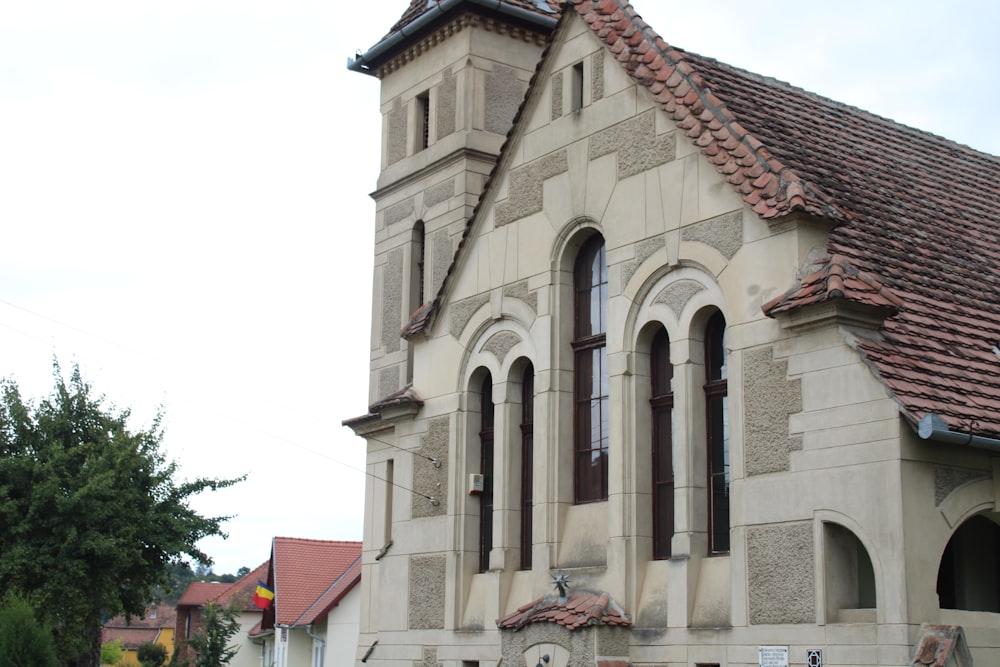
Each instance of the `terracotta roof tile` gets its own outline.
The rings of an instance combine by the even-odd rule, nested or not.
[[[849,301],[884,311],[886,316],[896,313],[904,305],[890,290],[871,274],[859,271],[841,254],[823,257],[818,263],[818,269],[803,279],[800,286],[773,300],[762,306],[763,313],[771,316],[806,306],[838,299]]]
[[[525,605],[496,621],[498,628],[518,630],[528,624],[548,622],[560,624],[570,630],[595,625],[624,626],[631,625],[631,621],[618,604],[606,593],[593,593],[578,590],[564,598],[552,595],[546,596]]]
[[[266,581],[270,562],[266,561],[233,583],[214,599],[221,604],[227,604],[233,601],[244,611],[261,611],[253,602],[253,596],[259,581]]]
[[[275,592],[275,624],[292,627],[311,624],[329,612],[360,580],[360,564],[362,543],[350,541],[328,541],[281,537],[275,537],[273,542],[271,579]]]
[[[203,606],[207,601],[216,599],[220,595],[226,591],[232,585],[219,582],[191,582],[176,604],[179,606]]]
[[[863,358],[894,394],[905,416],[915,424],[927,411],[939,414],[951,428],[1000,438],[1000,359],[993,350],[1000,340],[1000,159],[780,82],[669,45],[652,30],[625,0],[569,0],[563,21],[579,15],[640,86],[648,88],[652,96],[758,215],[767,220],[804,212],[831,225],[827,250],[836,260],[829,269],[850,268],[852,281],[844,282],[843,297],[822,275],[767,306],[771,310],[840,297],[898,310],[882,325],[880,338],[857,343]],[[452,279],[453,262],[437,295],[408,329],[408,336],[432,327]],[[461,255],[482,203],[481,197],[455,253]],[[485,187],[489,190],[511,141],[511,134]],[[539,76],[540,67],[529,84],[529,96]]]
[[[910,663],[911,667],[944,667],[948,665],[972,665],[968,649],[961,626],[936,625],[926,624],[921,627],[921,633],[917,641],[914,658]]]

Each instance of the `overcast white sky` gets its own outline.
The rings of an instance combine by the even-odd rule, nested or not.
[[[231,539],[204,542],[220,573],[264,562],[274,535],[332,539],[362,539],[364,444],[339,423],[366,411],[372,238],[380,127],[377,79],[346,71],[346,58],[373,45],[406,8],[409,0],[300,0],[0,1],[0,376],[15,378],[29,397],[49,393],[53,354],[68,368],[77,361],[94,387],[119,406],[130,406],[143,426],[161,404],[166,411],[166,448],[187,477],[250,475],[239,487],[197,498],[195,506],[205,514],[238,514],[226,525]],[[979,0],[809,3],[775,0],[763,7],[728,0],[709,5],[669,0],[635,0],[636,8],[668,42],[960,141],[994,155],[1000,154],[998,2]]]

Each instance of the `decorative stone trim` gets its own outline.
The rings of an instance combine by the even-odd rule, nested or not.
[[[661,136],[656,136],[655,125],[655,110],[651,109],[644,113],[599,132],[591,137],[589,148],[589,159],[593,160],[617,152],[618,168],[618,181],[644,172],[673,160],[676,154],[676,133],[672,132]]]
[[[494,355],[502,364],[506,356],[514,346],[522,342],[521,338],[515,333],[507,331],[503,331],[495,334],[489,338],[483,346],[483,350]]]
[[[802,450],[802,437],[789,435],[789,415],[802,412],[802,398],[801,379],[787,379],[787,361],[774,361],[772,348],[768,346],[746,351],[743,356],[744,411],[745,417],[744,439],[746,476],[786,471],[790,468],[790,451]]]
[[[656,237],[639,242],[635,246],[635,259],[625,264],[622,269],[622,284],[627,285],[632,277],[644,261],[665,246],[665,240],[661,237]]]
[[[706,289],[699,283],[692,280],[680,280],[666,287],[658,293],[653,302],[667,305],[679,317],[687,303],[698,293]]]
[[[453,178],[449,180],[429,188],[424,192],[423,203],[425,208],[430,208],[449,199],[454,196],[455,190],[455,182]]]
[[[489,302],[489,294],[483,294],[452,303],[450,307],[451,315],[450,332],[453,337],[458,338],[476,311]]]
[[[409,568],[408,624],[409,629],[443,629],[445,604],[447,563],[445,555],[410,555]],[[413,661],[414,667],[437,667],[437,649],[432,647],[423,647],[423,661]]]
[[[939,507],[954,491],[967,484],[985,479],[989,479],[991,475],[985,472],[944,466],[935,466],[934,471],[935,499],[935,507]]]
[[[685,227],[682,231],[682,240],[700,242],[715,248],[729,261],[743,245],[743,239],[742,210],[737,210]]]
[[[754,625],[768,624],[815,623],[815,560],[812,523],[807,522],[751,526],[747,528],[747,547],[749,622]]]
[[[388,253],[387,260],[383,267],[382,284],[381,333],[380,342],[387,352],[395,352],[400,350],[400,338],[399,333],[402,321],[404,254],[402,248],[395,248]]]
[[[444,515],[447,511],[447,494],[448,466],[447,461],[450,437],[450,418],[446,416],[432,419],[426,433],[421,439],[421,446],[413,460],[413,471],[411,513],[413,518],[418,518]],[[436,503],[429,501],[427,497],[435,498]]]
[[[439,44],[466,28],[479,28],[499,34],[506,34],[514,39],[535,44],[540,47],[545,45],[547,35],[519,27],[509,25],[500,21],[471,14],[466,14],[451,21],[412,46],[389,60],[374,70],[375,76],[380,79],[417,58]]]
[[[384,216],[385,225],[391,225],[401,221],[413,215],[415,211],[415,205],[412,197],[386,209]]]
[[[537,291],[530,291],[526,280],[505,286],[503,289],[503,296],[517,299],[528,305],[536,315],[537,313],[538,298]]]
[[[559,150],[511,171],[509,177],[509,186],[507,199],[496,205],[494,224],[499,227],[541,211],[543,207],[543,184],[545,180],[568,171],[568,159],[566,150]]]

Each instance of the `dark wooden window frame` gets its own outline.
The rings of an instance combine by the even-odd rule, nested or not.
[[[489,571],[489,559],[493,544],[493,513],[494,421],[495,412],[492,397],[492,378],[488,373],[482,382],[480,391],[481,405],[481,422],[479,434],[480,444],[480,473],[483,478],[483,489],[480,495],[479,537],[479,572]]]
[[[669,355],[669,340],[665,330],[660,329],[653,339],[650,351],[651,417],[652,501],[653,559],[665,559],[671,557],[671,541],[674,531],[674,481],[672,452],[673,438],[672,428],[674,403],[673,382],[673,369]]]
[[[572,342],[574,354],[574,500],[576,504],[604,501],[608,499],[608,385],[606,355],[606,332],[607,276],[606,254],[604,238],[594,234],[582,247],[576,261],[574,271],[574,338]],[[598,433],[595,439],[593,426],[596,415]],[[595,355],[599,367],[595,368]]]
[[[716,313],[710,318],[705,330],[705,395],[708,511],[708,550],[710,555],[730,553],[730,500],[729,495],[730,479],[728,434],[725,429],[728,389],[725,342],[725,320],[721,313]]]
[[[534,398],[534,367],[529,364],[523,374],[521,389],[521,468],[520,491],[520,570],[530,570],[532,566],[532,542],[533,474]]]

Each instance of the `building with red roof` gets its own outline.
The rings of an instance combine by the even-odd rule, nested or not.
[[[264,663],[278,667],[348,667],[354,664],[358,633],[360,609],[360,595],[357,587],[361,578],[361,542],[319,540],[283,537],[274,537],[272,545],[272,553],[264,583],[274,592],[274,601],[264,612],[262,622],[252,635],[263,644]]]
[[[176,628],[174,632],[176,650],[180,656],[189,659],[193,657],[193,651],[184,641],[204,627],[202,612],[207,603],[213,602],[221,606],[234,605],[239,611],[240,630],[232,641],[240,647],[228,667],[261,667],[262,644],[253,640],[254,631],[258,629],[264,612],[253,603],[253,594],[258,582],[266,577],[269,563],[265,562],[233,583],[207,582],[192,582],[179,599],[176,608]]]
[[[627,0],[398,0],[403,14],[378,43],[349,62],[350,69],[376,78],[382,94],[381,170],[375,188],[373,305],[368,412],[344,422],[368,441],[359,659],[367,665],[667,665],[836,664],[1000,664],[1000,216],[1000,158],[677,47],[656,32]],[[962,96],[942,89],[945,103],[961,104]]]
[[[150,643],[162,645],[166,650],[168,661],[174,652],[174,637],[176,616],[174,607],[170,605],[155,605],[148,608],[142,618],[134,617],[128,620],[123,616],[112,618],[102,628],[102,644],[116,641],[120,641],[125,652],[121,662],[126,665],[139,665],[138,649],[141,644]]]

